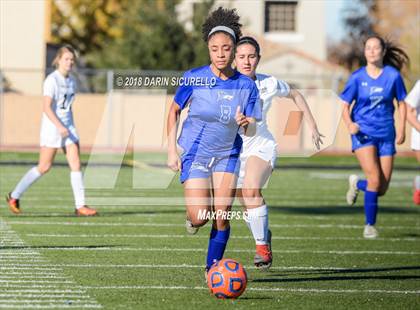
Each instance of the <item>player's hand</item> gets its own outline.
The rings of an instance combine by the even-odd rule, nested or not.
[[[168,152],[167,166],[173,171],[179,171],[181,168],[181,161],[177,152]]]
[[[314,128],[312,132],[312,139],[313,143],[317,149],[318,150],[320,150],[320,145],[323,144],[322,138],[325,138],[325,136],[320,133],[317,128]]]
[[[353,122],[351,122],[348,126],[348,130],[350,134],[354,135],[358,133],[360,130],[360,128],[358,124]]]
[[[68,137],[70,133],[69,134],[69,130],[66,127],[62,126],[61,126],[57,129],[59,129],[59,132],[62,138],[64,138]]]
[[[401,130],[399,131],[398,131],[396,139],[396,143],[399,145],[403,144],[405,141],[405,131]]]
[[[235,119],[238,125],[239,126],[243,127],[248,125],[249,123],[249,122],[245,115],[240,111],[241,107],[239,105],[236,110]]]

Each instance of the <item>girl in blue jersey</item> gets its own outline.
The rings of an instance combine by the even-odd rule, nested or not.
[[[406,90],[399,71],[409,60],[405,52],[379,36],[375,35],[369,37],[365,43],[364,54],[367,62],[366,66],[359,69],[351,75],[340,97],[344,102],[343,119],[351,136],[352,150],[355,154],[366,177],[363,181],[355,175],[349,176],[349,189],[346,196],[348,205],[354,205],[359,190],[364,192],[365,227],[362,235],[366,238],[376,238],[378,233],[374,226],[376,222],[376,218],[378,207],[378,196],[384,195],[388,188],[392,173],[394,156],[396,152],[395,143],[402,144],[405,139],[405,128],[406,106],[403,100],[406,96]],[[394,99],[398,101],[399,121],[396,131],[394,124]]]
[[[187,214],[187,231],[193,234],[210,219],[214,219],[209,241],[206,267],[207,271],[212,264],[222,258],[230,233],[229,221],[226,212],[230,210],[234,197],[237,177],[239,170],[239,156],[242,145],[242,139],[238,133],[239,127],[243,127],[247,135],[255,134],[255,120],[261,119],[261,110],[258,99],[259,95],[254,82],[249,78],[232,69],[231,65],[233,61],[236,42],[241,36],[239,17],[234,10],[219,8],[211,13],[203,25],[203,38],[207,42],[211,64],[190,70],[185,73],[180,86],[177,91],[169,112],[167,124],[168,136],[168,165],[173,171],[181,170],[180,178],[183,183]],[[181,110],[189,106],[187,117],[183,124],[178,144],[181,149],[181,157],[178,152],[176,140],[177,126]],[[215,210],[214,214],[208,213]]]

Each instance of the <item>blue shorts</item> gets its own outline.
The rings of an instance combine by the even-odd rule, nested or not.
[[[237,176],[239,175],[240,165],[239,154],[229,156],[220,158],[214,157],[208,157],[198,156],[187,154],[181,157],[182,162],[180,180],[182,184],[187,180],[193,178],[208,178],[215,172],[226,172],[234,174]]]
[[[355,135],[351,135],[352,145],[352,152],[363,147],[371,146],[375,146],[377,150],[378,157],[388,156],[392,156],[396,154],[395,142],[393,138],[393,140],[386,140],[379,138],[375,138],[361,133]]]

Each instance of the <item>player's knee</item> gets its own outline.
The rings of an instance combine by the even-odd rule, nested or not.
[[[257,188],[252,188],[248,189],[243,189],[242,192],[243,198],[246,206],[260,205],[261,203],[262,197],[259,189]]]
[[[38,170],[41,174],[46,174],[51,168],[52,164],[48,163],[44,163],[46,164],[39,164],[37,168]]]

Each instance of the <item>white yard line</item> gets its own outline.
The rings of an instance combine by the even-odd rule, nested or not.
[[[196,236],[192,236],[184,234],[182,235],[170,234],[37,234],[29,233],[24,236],[34,237],[38,237],[65,238],[175,238],[188,239],[197,238],[208,239],[208,236],[200,235]],[[272,239],[275,240],[353,240],[361,240],[369,242],[373,240],[367,240],[361,237],[315,237],[293,236],[273,236]],[[420,238],[407,237],[409,238],[377,238],[372,241],[385,241],[398,242],[402,241],[419,242]],[[252,236],[231,236],[230,239],[245,239],[249,240],[253,239]]]
[[[420,294],[420,290],[371,290],[367,289],[362,290],[352,289],[320,289],[290,288],[247,288],[247,290],[252,291],[275,292],[281,292],[304,293],[329,293],[348,294],[355,293],[360,294],[364,293],[383,294]],[[121,289],[128,290],[126,289],[141,290],[145,289],[168,290],[208,290],[208,287],[199,287],[177,286],[87,286],[86,288],[90,289],[107,290]]]
[[[124,247],[114,247],[110,246],[94,248],[89,247],[77,246],[72,247],[44,247],[40,250],[45,251],[106,251],[114,251],[118,252],[127,251],[136,251],[159,252],[206,252],[208,249],[192,248],[170,248],[166,247],[154,248],[146,248]],[[420,255],[420,252],[408,251],[353,251],[321,250],[306,250],[284,249],[279,250],[273,250],[273,253],[290,254],[326,254],[349,255],[365,255],[369,254],[378,255]],[[248,253],[254,253],[255,249],[228,249],[227,252]]]
[[[100,308],[103,307],[99,304],[87,294],[86,289],[82,288],[69,277],[64,275],[63,269],[53,265],[49,266],[48,261],[42,258],[41,254],[25,244],[13,230],[0,218],[0,244],[2,248],[0,252],[0,308],[5,308],[9,309],[14,308],[20,309],[27,308],[60,308],[64,307],[81,308]],[[75,287],[78,289],[68,290],[63,290],[62,287]],[[52,296],[45,299],[46,293]],[[58,291],[60,295],[51,295]],[[78,298],[73,298],[76,293]],[[33,290],[38,287],[41,290]]]
[[[67,226],[101,226],[108,227],[106,226],[115,227],[185,227],[185,224],[167,223],[129,223],[123,222],[119,223],[115,222],[106,222],[102,223],[92,222],[62,222],[30,221],[12,220],[8,222],[13,225],[60,225]],[[333,224],[320,224],[316,225],[312,224],[271,224],[270,228],[326,228],[345,229],[362,229],[364,225],[355,225]],[[384,226],[383,229],[386,230],[399,230],[403,229],[410,230],[420,230],[420,226]]]

